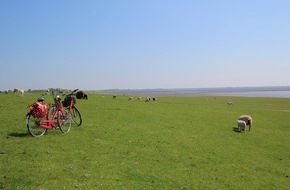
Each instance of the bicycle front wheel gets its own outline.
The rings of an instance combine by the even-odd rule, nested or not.
[[[68,133],[70,131],[71,127],[71,116],[67,110],[62,110],[64,111],[59,111],[58,116],[58,121],[59,127],[62,133]]]
[[[26,118],[27,129],[28,129],[29,134],[33,136],[34,137],[39,137],[44,135],[47,131],[47,129],[40,127],[40,121],[46,118],[35,118],[31,115],[28,115]]]
[[[82,122],[82,118],[80,113],[78,109],[74,106],[72,108],[71,116],[73,121],[77,126],[81,126]]]

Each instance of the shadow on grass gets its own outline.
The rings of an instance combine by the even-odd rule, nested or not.
[[[30,136],[30,134],[26,133],[21,133],[16,132],[8,134],[9,137],[15,137],[22,138]]]
[[[242,132],[238,130],[238,127],[233,127],[233,131],[238,133]]]

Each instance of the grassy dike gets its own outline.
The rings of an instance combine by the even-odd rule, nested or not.
[[[290,99],[277,98],[204,97],[160,97],[158,101],[145,103],[145,97],[141,100],[134,99],[128,102],[128,96],[119,96],[115,99],[108,95],[90,94],[88,100],[78,100],[77,105],[83,117],[83,123],[81,127],[72,126],[71,131],[67,134],[62,134],[59,130],[49,131],[45,136],[38,138],[30,137],[27,131],[24,118],[27,111],[27,105],[34,102],[41,94],[26,94],[23,98],[13,94],[5,95],[0,93],[0,189],[36,189],[40,190],[61,189],[155,189],[198,189],[256,189],[289,189],[290,179]],[[253,119],[253,125],[250,132],[239,133],[234,130],[238,116],[249,113]],[[47,103],[52,103],[52,97],[47,97]],[[228,100],[235,103],[231,106],[227,105]]]

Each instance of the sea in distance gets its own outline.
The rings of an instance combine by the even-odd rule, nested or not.
[[[178,97],[183,96],[187,97],[196,96],[218,96],[241,97],[261,97],[284,98],[290,98],[290,86],[277,86],[273,87],[232,87],[210,88],[186,88],[164,89],[160,88],[156,89],[117,89],[99,90],[94,92],[102,94],[120,95],[129,96],[138,96],[155,97],[176,96]]]

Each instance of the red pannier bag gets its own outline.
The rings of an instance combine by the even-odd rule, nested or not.
[[[46,116],[47,110],[47,105],[44,103],[39,102],[35,102],[35,103],[27,107],[31,110],[31,113],[33,117],[41,118]]]

